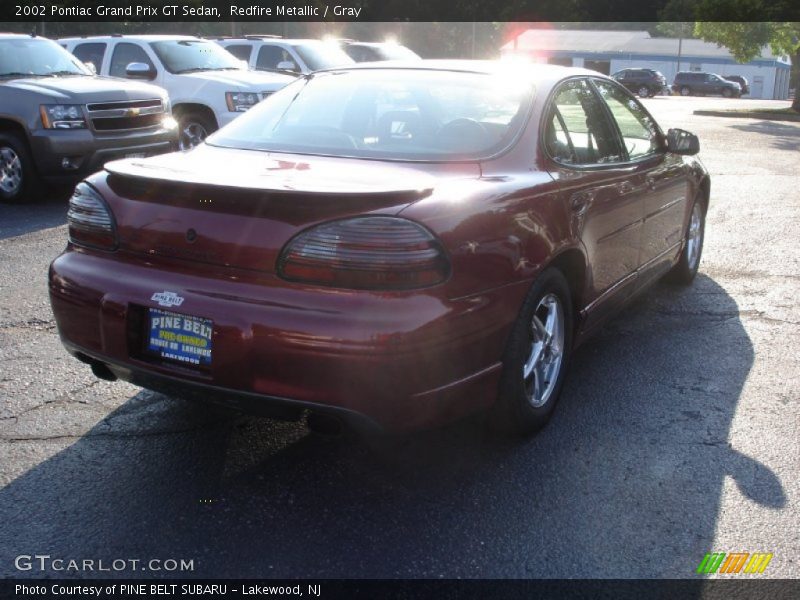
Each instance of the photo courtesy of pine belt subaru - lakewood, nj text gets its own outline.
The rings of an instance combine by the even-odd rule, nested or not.
[[[112,77],[144,80],[155,84],[167,90],[172,104],[173,115],[179,124],[179,149],[188,149],[202,142],[208,134],[227,124],[260,101],[292,81],[295,77],[285,74],[250,71],[245,63],[211,41],[189,36],[171,35],[111,35],[60,39],[59,43],[83,61],[92,63],[99,74]]]
[[[709,175],[697,158],[698,138],[680,129],[662,130],[638,100],[618,82],[590,70],[544,65],[519,66],[501,62],[417,61],[406,63],[365,63],[301,76],[189,152],[116,161],[78,185],[68,207],[69,244],[49,269],[49,293],[58,329],[65,347],[104,379],[120,378],[148,388],[296,419],[305,411],[366,429],[400,432],[432,426],[482,410],[500,430],[527,434],[541,428],[553,411],[575,347],[634,296],[664,276],[688,285],[700,263],[710,188]]]
[[[0,34],[0,201],[19,202],[35,200],[42,182],[72,183],[100,169],[106,161],[117,158],[158,154],[175,149],[178,128],[171,116],[168,95],[163,89],[149,84],[98,78],[89,68],[51,40],[18,34]]]

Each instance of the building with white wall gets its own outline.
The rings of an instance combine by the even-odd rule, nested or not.
[[[647,31],[556,30],[550,29],[529,29],[516,36],[501,47],[501,55],[523,55],[534,61],[590,68],[606,74],[612,74],[624,68],[650,68],[660,71],[671,85],[677,71],[699,71],[715,73],[719,75],[742,75],[750,82],[750,98],[773,99],[785,99],[789,97],[789,79],[791,64],[789,56],[774,56],[768,47],[764,48],[760,57],[748,63],[738,63],[727,49],[701,40],[651,37]]]

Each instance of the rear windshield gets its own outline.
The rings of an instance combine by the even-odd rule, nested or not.
[[[35,76],[52,76],[91,75],[90,71],[76,58],[52,40],[32,38],[0,39],[0,78]]]
[[[254,150],[385,159],[433,161],[468,160],[488,157],[507,147],[522,128],[533,94],[532,86],[511,75],[503,76],[461,72],[407,69],[366,69],[321,73],[298,80],[274,94],[206,140],[211,145]]]

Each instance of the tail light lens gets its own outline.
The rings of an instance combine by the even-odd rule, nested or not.
[[[433,285],[444,281],[449,273],[449,263],[441,246],[434,236],[420,225],[401,217],[357,217],[328,223],[301,232],[285,246],[278,261],[278,274],[285,279],[342,288],[388,290],[414,289]]]
[[[76,187],[69,201],[67,217],[70,242],[75,244],[105,250],[115,250],[117,246],[116,228],[113,216],[105,201],[99,193],[87,183],[81,182]]]

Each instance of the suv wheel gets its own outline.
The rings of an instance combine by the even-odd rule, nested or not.
[[[724,88],[722,91],[722,96],[726,98],[730,98],[732,95],[732,91],[728,88]]]
[[[689,96],[691,93],[691,89],[687,86],[682,86],[680,89],[680,94],[683,96]]]
[[[202,143],[208,135],[214,132],[217,128],[203,113],[189,111],[179,115],[178,119],[179,127],[179,138],[178,143],[179,149],[183,151],[188,150]]]
[[[34,199],[36,184],[32,160],[25,142],[21,140],[14,134],[0,132],[0,200],[7,202],[26,202]]]
[[[650,91],[648,87],[643,85],[639,87],[637,93],[640,98],[646,98],[650,96]]]

